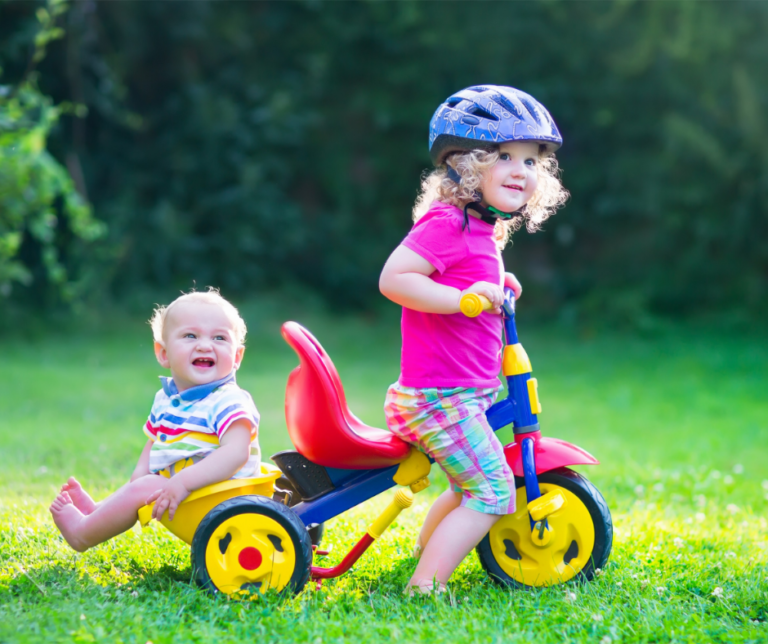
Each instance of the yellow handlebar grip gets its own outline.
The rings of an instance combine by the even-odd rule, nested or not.
[[[473,293],[467,293],[460,298],[460,309],[463,314],[468,317],[476,317],[484,311],[492,308],[491,302],[486,298],[484,296]]]

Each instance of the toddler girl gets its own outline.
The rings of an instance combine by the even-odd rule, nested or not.
[[[443,493],[431,507],[416,543],[415,554],[421,558],[408,585],[410,592],[441,592],[458,565],[502,515],[515,512],[515,481],[503,455],[503,447],[486,421],[485,413],[501,389],[499,380],[502,320],[498,314],[507,285],[519,298],[522,288],[512,274],[504,273],[500,251],[513,231],[524,222],[532,232],[568,198],[560,182],[554,152],[563,141],[548,111],[531,96],[512,87],[476,86],[455,93],[436,110],[430,125],[430,154],[437,169],[425,178],[413,212],[414,227],[385,263],[379,284],[383,295],[403,306],[401,375],[388,391],[385,408],[389,430],[433,457],[447,475],[453,488]],[[471,320],[460,313],[459,300],[464,293],[483,294],[496,309]]]
[[[158,391],[144,430],[148,438],[130,481],[102,502],[95,503],[73,476],[62,488],[50,508],[55,523],[70,546],[81,552],[128,530],[137,521],[139,508],[154,501],[153,517],[159,519],[167,510],[171,521],[179,505],[193,490],[231,478],[257,476],[260,468],[260,454],[257,439],[259,416],[250,395],[235,384],[235,374],[243,357],[246,326],[235,307],[212,289],[207,292],[194,292],[183,295],[166,307],[157,307],[151,320],[156,358],[163,368],[170,369],[171,378],[162,378],[162,389]]]

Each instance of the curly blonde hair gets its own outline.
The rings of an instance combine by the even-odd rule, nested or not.
[[[498,162],[500,155],[498,148],[472,150],[454,153],[447,157],[446,161],[461,177],[461,182],[457,184],[447,176],[447,168],[442,166],[425,175],[422,180],[420,193],[413,208],[413,220],[417,221],[428,211],[431,204],[436,200],[456,206],[463,209],[466,204],[477,200],[481,185],[491,168]],[[544,155],[541,147],[537,164],[538,176],[538,184],[536,190],[520,214],[509,220],[497,220],[494,236],[500,248],[504,247],[513,233],[525,223],[526,228],[530,233],[540,229],[543,222],[565,203],[570,195],[561,183],[558,163],[554,155]]]
[[[153,332],[154,341],[164,345],[164,332],[166,319],[171,309],[178,304],[184,302],[199,302],[219,306],[231,322],[237,344],[244,345],[247,332],[246,324],[235,306],[221,296],[219,290],[213,287],[208,287],[208,290],[203,292],[195,291],[184,293],[167,306],[157,305],[149,322]]]

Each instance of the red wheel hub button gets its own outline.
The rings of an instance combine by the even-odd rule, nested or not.
[[[255,570],[262,564],[262,556],[259,550],[253,547],[247,547],[240,551],[238,557],[238,561],[241,567],[247,570]]]

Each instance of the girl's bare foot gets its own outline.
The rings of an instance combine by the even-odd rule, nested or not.
[[[53,517],[54,522],[69,545],[75,550],[79,552],[84,552],[88,547],[78,536],[78,530],[83,520],[84,516],[74,505],[67,491],[62,491],[56,498],[49,509]]]
[[[445,593],[447,589],[446,585],[435,580],[410,580],[404,592],[410,597],[416,595],[439,595]]]
[[[82,487],[80,483],[73,477],[70,477],[67,482],[62,486],[61,491],[68,493],[74,506],[84,515],[89,515],[96,509],[97,505],[86,491]]]

